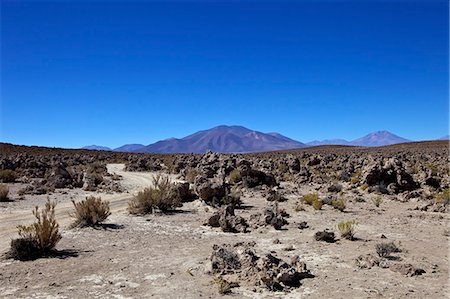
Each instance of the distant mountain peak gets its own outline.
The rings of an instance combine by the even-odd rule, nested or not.
[[[291,139],[280,134],[276,136],[249,129],[245,127],[234,125],[230,126],[226,125],[220,125],[210,129],[200,131],[179,139],[168,139],[159,141],[139,150],[151,153],[204,153],[209,150],[222,153],[238,153],[259,152],[290,149],[305,147],[303,143]]]
[[[96,150],[111,151],[111,148],[103,146],[93,145],[89,145],[91,146],[85,146],[81,148],[83,149],[92,150]]]

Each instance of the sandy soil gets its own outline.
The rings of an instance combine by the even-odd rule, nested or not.
[[[71,250],[77,254],[63,258],[41,259],[27,262],[0,260],[0,293],[2,298],[219,298],[213,276],[208,273],[210,269],[209,260],[213,244],[232,243],[243,241],[255,241],[258,255],[273,251],[280,257],[287,260],[294,255],[299,255],[316,277],[302,280],[302,286],[290,292],[271,292],[259,287],[241,287],[233,289],[234,298],[448,298],[449,239],[448,234],[449,214],[414,211],[415,202],[401,203],[393,197],[386,197],[380,208],[375,208],[368,195],[364,196],[366,202],[348,201],[346,212],[340,212],[326,205],[320,212],[307,207],[305,211],[295,212],[294,207],[301,194],[311,191],[316,186],[302,186],[298,193],[289,195],[289,200],[280,204],[291,216],[285,230],[278,231],[271,228],[262,228],[243,234],[224,233],[219,229],[202,226],[204,221],[214,210],[198,200],[183,205],[179,213],[168,215],[130,216],[126,211],[127,202],[133,193],[149,184],[155,173],[133,173],[122,171],[122,165],[109,165],[109,171],[123,176],[122,184],[130,193],[100,195],[111,202],[112,214],[107,223],[119,225],[117,229],[68,229],[71,220],[68,214],[72,207],[71,199],[80,200],[93,192],[63,190],[68,194],[52,194],[51,198],[58,198],[57,216],[64,237],[58,245],[58,250]],[[407,277],[387,269],[376,267],[369,269],[359,269],[355,264],[355,258],[361,254],[374,253],[375,244],[383,241],[399,241],[402,252],[396,255],[403,261],[424,269],[426,273],[420,276]],[[11,238],[15,236],[15,225],[32,222],[31,208],[37,204],[42,205],[47,197],[41,196],[4,204],[0,211],[0,247],[2,251],[7,250]],[[340,240],[334,244],[315,241],[313,237],[315,232],[326,228],[334,229],[340,220],[356,219],[359,223],[356,232],[357,241]],[[236,212],[246,218],[263,208],[267,203],[258,190],[244,194],[243,200],[248,208]],[[297,229],[297,223],[307,221],[310,227],[304,230]],[[279,239],[281,244],[274,244],[273,239]],[[348,199],[355,197],[349,192]],[[383,233],[388,239],[381,239]]]

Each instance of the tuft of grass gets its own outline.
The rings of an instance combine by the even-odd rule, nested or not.
[[[187,182],[192,183],[190,184],[194,183],[195,178],[199,175],[201,175],[201,171],[199,169],[193,168],[188,168],[186,172],[185,178]]]
[[[331,205],[336,209],[337,209],[342,212],[345,210],[346,206],[346,200],[344,199],[334,199],[333,201],[332,199]]]
[[[152,213],[158,210],[162,212],[166,212],[182,206],[181,201],[176,191],[175,186],[168,176],[162,175],[158,175],[153,178],[153,186],[146,188],[131,199],[128,206],[128,210],[131,214],[142,215]]]
[[[7,185],[3,184],[0,184],[0,202],[3,202],[8,200],[9,189]]]
[[[55,216],[55,211],[56,203],[48,200],[43,210],[41,212],[37,206],[33,211],[33,214],[36,218],[36,222],[30,225],[20,225],[17,227],[20,238],[11,241],[11,247],[9,252],[9,256],[15,259],[22,260],[29,260],[37,258],[51,252],[62,237],[59,231],[59,225],[56,221]]]
[[[304,195],[302,199],[305,204],[311,205],[315,208],[313,209],[319,210],[322,208],[323,204],[321,200],[319,198],[317,193],[310,193],[305,195]]]
[[[361,190],[365,191],[366,190],[368,189],[369,185],[366,183],[364,183],[364,184],[360,186]]]
[[[341,235],[341,237],[350,240],[354,240],[354,234],[357,223],[356,220],[352,219],[353,220],[342,221],[337,224],[337,228],[339,231]]]
[[[17,173],[14,171],[10,169],[2,169],[4,170],[0,170],[0,182],[5,183],[10,183],[15,182],[15,181],[17,178]]]
[[[376,244],[375,248],[377,253],[379,257],[386,258],[384,257],[389,257],[391,253],[397,252],[401,252],[401,251],[394,242],[390,242],[386,243],[380,243]]]
[[[362,175],[362,174],[361,170],[357,170],[359,171],[354,172],[351,177],[350,180],[350,181],[352,184],[356,184],[360,182]]]
[[[230,172],[229,177],[230,183],[235,184],[241,181],[242,179],[242,175],[239,169],[235,169]]]
[[[218,293],[222,295],[229,294],[232,292],[232,288],[240,286],[237,283],[233,282],[229,282],[221,277],[216,277],[218,278],[214,279],[214,283],[216,283],[218,287]]]
[[[376,207],[379,207],[383,202],[383,198],[381,196],[377,196],[377,197],[372,198],[372,201]]]
[[[77,227],[96,226],[100,224],[104,221],[111,215],[109,206],[109,202],[103,200],[99,197],[90,196],[78,203],[72,200],[75,210],[74,212],[69,215],[74,218],[75,218],[75,222],[70,226]]]
[[[441,191],[442,192],[437,193],[434,197],[435,201],[437,204],[441,204],[448,205],[450,201],[450,189],[448,188],[446,188]]]

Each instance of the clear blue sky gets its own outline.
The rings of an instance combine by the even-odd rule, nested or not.
[[[206,2],[102,1],[39,1],[1,0],[1,141],[19,144],[72,147],[94,144],[116,147],[126,143],[150,143],[170,137],[180,137],[221,124],[240,125],[263,132],[276,131],[303,142],[334,137],[353,139],[374,131],[385,129],[408,139],[435,139],[448,133],[449,67],[448,0],[398,1],[302,1],[263,3],[258,1],[223,3]]]

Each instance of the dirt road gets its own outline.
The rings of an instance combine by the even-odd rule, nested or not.
[[[89,195],[101,196],[105,200],[109,201],[111,212],[118,212],[123,211],[127,208],[127,204],[134,194],[145,187],[151,185],[153,177],[156,175],[156,172],[132,172],[124,171],[124,164],[108,164],[108,172],[112,174],[114,173],[122,176],[121,184],[127,192],[123,193],[107,194],[103,193],[89,192],[73,193],[69,189],[65,195],[54,194],[51,199],[55,198],[58,202],[56,209],[56,217],[61,228],[63,228],[69,225],[74,220],[70,217],[69,213],[73,211],[73,206],[71,199],[78,201],[83,199]],[[35,219],[31,212],[32,208],[27,209],[10,211],[8,214],[0,214],[0,251],[2,252],[8,249],[11,238],[17,237],[17,225],[33,223]],[[45,201],[41,199],[34,204],[42,207]]]

